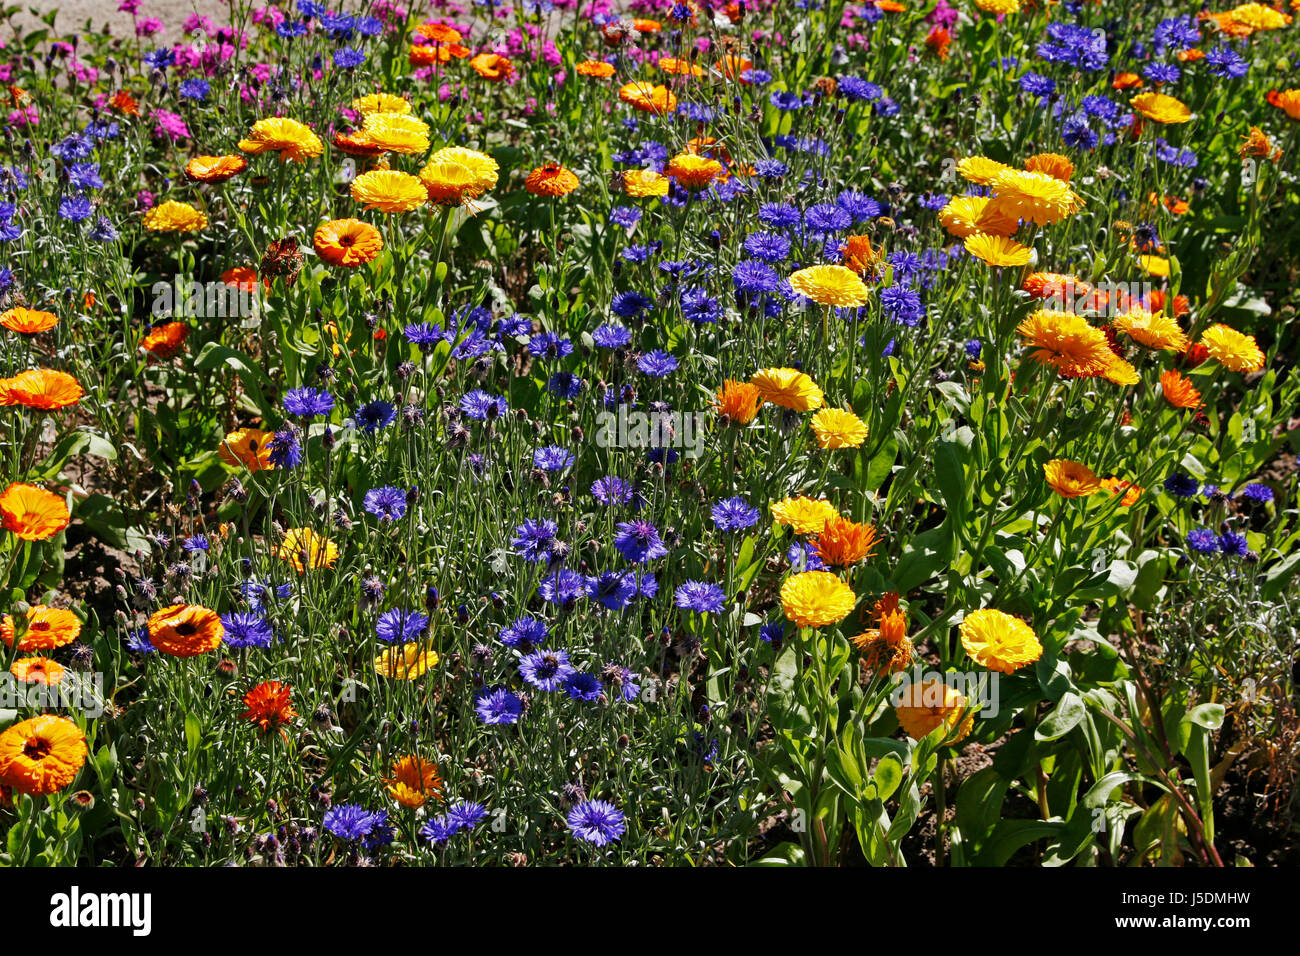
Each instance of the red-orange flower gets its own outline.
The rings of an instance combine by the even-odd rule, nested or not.
[[[18,649],[23,652],[52,650],[72,643],[80,635],[82,626],[80,619],[69,609],[53,608],[43,605],[31,606],[26,615],[26,628],[18,642]],[[11,615],[6,614],[0,621],[0,637],[6,645],[13,646],[16,634],[15,623]]]
[[[480,76],[493,82],[501,82],[510,78],[514,72],[513,63],[507,58],[495,53],[482,53],[470,59],[469,64]]]
[[[46,540],[61,531],[69,524],[70,514],[64,498],[33,485],[15,482],[10,484],[0,495],[0,526],[23,540],[34,541]]]
[[[242,156],[236,155],[211,156],[202,155],[190,160],[186,165],[184,171],[187,178],[193,181],[208,183],[220,183],[230,179],[247,168],[247,162]]]
[[[812,542],[812,546],[824,563],[833,567],[848,567],[870,556],[877,540],[877,531],[871,524],[860,524],[841,516],[826,520],[824,528]]]
[[[149,640],[153,647],[166,654],[178,657],[198,656],[215,650],[221,643],[224,636],[224,627],[216,611],[199,605],[175,604],[156,611],[148,620]]]
[[[1161,389],[1164,399],[1173,407],[1183,409],[1197,409],[1203,406],[1201,393],[1193,387],[1191,381],[1183,376],[1176,369],[1170,369],[1161,374],[1160,379]]]
[[[152,329],[142,340],[141,347],[152,356],[161,360],[169,359],[182,351],[190,329],[184,322],[175,321],[160,325]]]
[[[562,197],[576,190],[580,184],[578,176],[558,163],[549,162],[533,170],[526,179],[525,188],[528,192],[537,195],[551,197]]]
[[[51,312],[31,309],[21,306],[15,306],[0,314],[0,324],[14,332],[29,335],[46,331],[54,327],[58,322],[58,316]]]
[[[752,421],[763,401],[758,388],[752,384],[728,379],[716,394],[715,409],[720,416],[724,416],[732,423],[744,425]]]
[[[0,784],[20,793],[32,795],[45,795],[58,792],[72,783],[84,764],[88,753],[84,735],[76,724],[64,717],[43,714],[15,724],[0,734]]]
[[[586,60],[577,64],[576,68],[576,72],[581,75],[599,78],[607,78],[613,75],[615,70],[612,64],[597,60]]]
[[[34,409],[50,411],[64,408],[78,403],[84,392],[75,378],[67,373],[43,368],[25,371],[13,377],[0,380],[0,407],[18,405]]]
[[[331,265],[351,268],[366,264],[374,259],[383,248],[383,241],[377,229],[369,224],[357,219],[348,218],[326,222],[317,229],[313,238],[313,245],[320,258]]]
[[[248,708],[240,717],[250,720],[260,728],[262,733],[266,734],[278,729],[287,740],[287,735],[282,726],[291,723],[298,715],[291,702],[291,686],[274,680],[263,682],[246,693],[243,699]]]

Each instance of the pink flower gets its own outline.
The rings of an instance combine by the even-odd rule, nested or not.
[[[121,0],[118,9],[121,12],[125,12],[133,16],[137,14],[142,4],[140,0]]]
[[[34,105],[29,105],[23,109],[13,111],[9,113],[7,119],[10,126],[21,128],[29,125],[33,126],[38,125],[39,119],[38,113]]]
[[[154,134],[158,136],[167,136],[173,141],[190,137],[190,133],[183,118],[178,114],[162,110],[155,110],[154,115],[156,122]]]
[[[195,13],[189,16],[185,21],[183,25],[183,32],[187,35],[192,35],[201,29],[206,35],[211,36],[215,30],[215,26],[212,20],[206,16]]]
[[[155,195],[151,192],[146,190],[142,190],[136,194],[137,203],[145,210],[152,208],[155,202]]]
[[[149,37],[159,32],[164,29],[164,24],[161,19],[154,17],[150,17],[139,20],[136,24],[135,29],[137,37]]]

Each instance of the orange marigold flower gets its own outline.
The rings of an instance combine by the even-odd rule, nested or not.
[[[362,157],[374,157],[383,153],[384,149],[368,140],[363,131],[355,130],[348,132],[336,132],[332,140],[335,147],[350,155]]]
[[[34,656],[16,659],[10,668],[10,672],[16,680],[26,683],[34,683],[50,686],[58,685],[62,680],[66,670],[62,665],[51,659],[40,656]]]
[[[59,716],[43,714],[12,725],[0,734],[0,783],[14,791],[30,795],[48,795],[64,789],[74,781],[85,762],[88,752],[84,735],[73,721]]]
[[[81,634],[82,622],[70,609],[52,608],[45,605],[35,605],[30,608],[26,615],[26,628],[18,642],[18,650],[23,651],[46,651],[69,645]],[[0,637],[6,645],[13,647],[16,633],[14,619],[7,613],[0,622]]]
[[[862,653],[864,662],[869,669],[882,674],[900,673],[906,670],[914,660],[914,646],[906,635],[906,612],[896,609],[878,614],[878,626],[849,639]]]
[[[1133,88],[1142,85],[1142,79],[1138,74],[1130,72],[1122,72],[1117,74],[1111,84],[1113,89],[1120,90]]]
[[[1130,507],[1136,503],[1145,489],[1130,482],[1116,477],[1111,477],[1101,480],[1101,487],[1113,495],[1123,494],[1121,505],[1125,507]]]
[[[14,332],[29,335],[47,331],[55,326],[59,321],[57,315],[51,312],[31,309],[21,306],[15,306],[0,314],[0,324]]]
[[[1035,662],[1041,657],[1043,648],[1035,632],[1026,622],[996,609],[987,608],[974,611],[967,615],[959,627],[961,643],[964,650],[980,666],[1008,674],[1029,663]]]
[[[263,682],[246,693],[243,700],[248,709],[240,716],[256,724],[264,735],[278,729],[287,740],[283,726],[292,722],[298,715],[292,704],[291,695],[291,686],[272,680]]]
[[[153,647],[166,654],[177,657],[192,657],[208,653],[219,647],[224,636],[224,627],[218,614],[210,609],[199,605],[175,604],[160,609],[152,614],[148,621],[149,640]]]
[[[676,107],[677,97],[663,85],[657,85],[644,81],[633,81],[620,88],[618,95],[620,100],[643,112],[662,115],[672,111]]]
[[[1074,165],[1070,158],[1064,155],[1055,153],[1041,153],[1030,157],[1026,160],[1024,166],[1027,171],[1045,174],[1067,183],[1070,182],[1074,169]]]
[[[238,148],[243,152],[257,154],[265,152],[277,152],[282,162],[292,161],[303,164],[307,159],[319,157],[325,148],[318,136],[305,124],[286,117],[272,117],[256,121],[250,129],[249,136],[238,143]]]
[[[369,263],[383,250],[383,241],[377,229],[369,224],[357,219],[348,218],[328,221],[317,228],[313,238],[313,245],[319,257],[330,265],[353,268]]]
[[[118,90],[109,99],[109,106],[123,115],[136,116],[140,115],[138,102],[128,90]]]
[[[537,195],[551,197],[562,197],[579,188],[580,182],[576,174],[558,163],[549,162],[533,170],[526,179],[525,188],[528,192]]]
[[[1205,54],[1202,50],[1194,48],[1190,48],[1177,53],[1177,59],[1181,62],[1191,62],[1198,61],[1204,58]]]
[[[662,24],[657,20],[645,18],[637,18],[632,21],[632,29],[641,33],[659,33],[662,29]]]
[[[720,416],[725,416],[732,424],[745,425],[752,421],[763,401],[758,388],[751,384],[728,379],[717,393],[714,408]]]
[[[909,683],[894,707],[900,725],[910,738],[920,741],[941,727],[942,744],[955,746],[972,731],[974,714],[966,712],[969,705],[968,699],[938,677],[916,683]]]
[[[270,453],[269,445],[274,433],[254,428],[240,428],[226,435],[219,448],[219,455],[224,462],[232,466],[243,466],[253,472],[275,468],[269,457]]]
[[[225,284],[246,292],[257,292],[258,273],[252,266],[238,266],[225,270],[221,275],[221,279]]]
[[[951,41],[951,35],[949,30],[941,26],[934,26],[925,38],[925,45],[929,51],[937,55],[942,60],[948,58]]]
[[[849,567],[870,556],[878,539],[876,528],[869,524],[860,524],[840,515],[827,519],[824,528],[811,543],[813,549],[825,564],[834,567]]]
[[[1291,119],[1300,120],[1300,89],[1290,89],[1280,92],[1271,90],[1267,96],[1269,104],[1283,110]]]
[[[704,72],[702,68],[688,60],[670,57],[665,57],[660,60],[658,65],[663,72],[673,75],[679,75],[697,77],[702,77]]]
[[[1100,490],[1100,481],[1091,469],[1079,462],[1061,459],[1054,459],[1043,465],[1045,477],[1050,487],[1058,494],[1066,498],[1086,497]]]
[[[459,43],[464,39],[460,31],[447,24],[435,22],[425,22],[415,28],[415,33],[425,39],[437,43]]]
[[[581,75],[599,78],[607,78],[613,75],[615,70],[613,65],[602,61],[589,59],[578,63],[576,67],[576,72]]]
[[[665,169],[666,174],[677,181],[683,188],[693,191],[699,191],[708,187],[723,171],[723,166],[716,160],[705,156],[685,153],[673,157]]]
[[[163,360],[169,359],[183,350],[185,342],[190,330],[184,322],[174,321],[154,327],[142,340],[141,347],[153,357]]]
[[[84,392],[75,378],[64,372],[42,368],[26,371],[8,379],[0,379],[0,407],[18,405],[29,408],[47,411],[58,410],[78,403]]]
[[[750,381],[758,390],[764,401],[795,411],[815,410],[823,405],[824,393],[806,373],[790,368],[766,368],[755,372]]]
[[[211,156],[202,155],[190,160],[186,165],[184,171],[187,178],[193,181],[208,183],[219,183],[229,180],[247,168],[247,162],[242,156],[236,155]]]
[[[417,756],[403,756],[394,761],[391,772],[392,776],[384,781],[390,796],[401,805],[413,809],[423,806],[430,796],[437,798],[441,797],[443,784],[439,775],[436,762],[425,760]]]
[[[70,513],[63,497],[52,493],[33,485],[15,482],[10,484],[0,495],[0,526],[21,539],[31,541],[46,540],[64,529],[70,522]]]
[[[1275,151],[1272,143],[1268,136],[1258,126],[1252,126],[1239,149],[1239,153],[1242,157],[1271,158],[1275,161],[1282,154],[1280,149]]]
[[[469,65],[480,76],[493,82],[499,82],[509,79],[514,73],[514,67],[512,61],[505,57],[495,53],[482,53],[470,59]]]
[[[849,235],[840,249],[844,265],[860,275],[869,275],[875,273],[884,256],[884,249],[883,244],[878,248],[872,248],[870,237],[863,235]]]
[[[726,55],[716,63],[715,67],[726,79],[738,79],[748,85],[750,81],[744,79],[743,74],[752,69],[753,62],[745,58],[731,55]]]

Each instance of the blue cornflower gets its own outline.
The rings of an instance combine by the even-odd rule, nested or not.
[[[638,223],[642,216],[642,212],[638,207],[622,206],[616,206],[610,211],[609,222],[627,228],[632,228]]]
[[[1204,554],[1212,554],[1217,552],[1219,548],[1218,540],[1213,531],[1203,528],[1193,530],[1187,534],[1186,539],[1188,546],[1194,551]]]
[[[779,179],[788,174],[789,168],[786,163],[773,159],[758,160],[754,165],[754,171],[757,176],[764,179]]]
[[[637,362],[638,370],[651,377],[663,377],[669,375],[680,366],[676,357],[662,350],[654,350],[641,356]]]
[[[104,183],[99,172],[99,163],[79,163],[71,164],[67,169],[68,184],[81,193],[104,188]]]
[[[615,476],[606,476],[596,480],[591,487],[591,494],[600,503],[606,505],[626,504],[632,502],[635,492],[635,486],[630,482]]]
[[[202,552],[208,552],[211,547],[209,539],[204,534],[197,534],[185,539],[182,544],[182,549],[187,552],[191,553]]]
[[[742,260],[733,268],[732,275],[733,284],[739,294],[752,295],[774,292],[780,287],[781,281],[780,276],[769,266],[763,263],[751,260]]]
[[[835,203],[824,203],[811,206],[806,211],[804,219],[808,232],[814,235],[823,235],[841,232],[853,226],[853,218],[850,213]]]
[[[638,697],[640,690],[636,677],[630,669],[613,662],[608,662],[601,671],[602,675],[612,688],[612,696],[625,702],[632,702]]]
[[[638,594],[634,575],[629,572],[616,572],[608,571],[590,579],[591,597],[603,606],[611,610],[620,611],[627,607]]]
[[[508,404],[505,398],[501,396],[496,396],[480,389],[476,389],[463,395],[459,403],[460,408],[469,418],[480,421],[505,415],[508,410]]]
[[[379,429],[389,425],[396,419],[396,408],[390,403],[383,400],[374,400],[355,409],[354,418],[356,425],[368,433],[373,433]]]
[[[1218,538],[1218,548],[1223,554],[1233,557],[1244,557],[1249,551],[1247,538],[1243,535],[1229,530]]]
[[[614,546],[626,560],[635,563],[644,563],[665,556],[669,553],[654,525],[647,521],[638,520],[630,522],[621,522],[616,525],[616,534],[613,542]]]
[[[724,609],[725,595],[720,587],[712,583],[693,580],[688,580],[674,591],[674,602],[677,607],[704,613],[719,613]]]
[[[449,806],[446,815],[447,820],[462,829],[470,830],[479,823],[487,814],[487,809],[483,804],[471,801],[460,801]]]
[[[604,846],[619,839],[626,830],[624,815],[612,804],[599,800],[588,800],[574,806],[567,815],[567,823],[574,836],[598,847]]]
[[[925,308],[918,292],[905,286],[895,285],[881,290],[879,298],[883,312],[894,322],[909,327],[916,327],[925,316]]]
[[[325,814],[321,823],[325,829],[338,838],[349,841],[359,840],[371,833],[379,823],[384,822],[386,815],[382,817],[356,804],[340,804],[332,807]]]
[[[978,360],[982,352],[982,343],[977,339],[973,339],[966,342],[964,349],[968,357],[972,360]]]
[[[543,691],[555,691],[566,678],[577,671],[568,660],[567,651],[561,650],[538,649],[520,658],[519,672],[526,682]]]
[[[181,82],[178,88],[179,95],[184,98],[200,101],[205,101],[210,93],[210,82],[201,78],[191,78]]]
[[[404,329],[403,333],[411,343],[423,349],[431,347],[444,340],[444,333],[440,327],[426,322],[410,323]]]
[[[283,401],[283,406],[290,415],[306,419],[328,416],[335,406],[335,399],[327,390],[310,387],[302,387],[286,391]]]
[[[523,705],[521,699],[502,686],[480,689],[476,696],[475,711],[484,724],[491,725],[512,724],[517,723],[523,711]]]
[[[398,487],[390,486],[381,486],[367,491],[363,499],[363,505],[366,511],[384,521],[392,521],[402,518],[407,510],[407,492]]]
[[[525,615],[516,619],[510,624],[504,627],[498,632],[498,636],[502,643],[509,647],[517,647],[530,645],[537,646],[544,645],[550,631],[544,621],[530,616]]]
[[[333,55],[334,65],[342,69],[353,69],[363,64],[366,60],[366,55],[359,50],[349,47],[344,47],[335,51]]]
[[[267,445],[269,451],[268,458],[269,462],[277,468],[288,470],[296,467],[302,462],[303,456],[299,430],[293,424],[287,424],[273,434]]]
[[[562,605],[568,605],[590,594],[591,584],[584,575],[575,571],[562,568],[547,576],[538,586],[538,594],[543,600]]]
[[[88,159],[94,152],[94,142],[90,137],[73,133],[50,147],[50,152],[65,163],[72,163]]]
[[[688,287],[681,290],[679,301],[683,316],[694,324],[699,325],[715,323],[720,319],[723,313],[722,307],[718,300],[709,296],[707,290],[701,287]]]
[[[421,828],[419,832],[422,837],[432,843],[443,844],[458,832],[461,827],[459,823],[450,819],[448,815],[439,815],[428,820]],[[488,721],[490,723],[503,721]]]
[[[149,71],[162,71],[175,62],[175,56],[173,50],[166,48],[148,51],[141,58]]]
[[[855,223],[866,222],[880,215],[883,210],[881,204],[869,195],[852,190],[844,190],[837,197],[835,201],[836,205],[850,215]]]
[[[1068,146],[1088,150],[1095,149],[1101,137],[1089,127],[1086,115],[1082,113],[1074,113],[1065,119],[1062,129],[1062,140]]]
[[[592,702],[598,700],[603,691],[603,685],[595,675],[584,672],[576,672],[567,676],[563,683],[565,692],[571,699]]]
[[[528,519],[518,526],[511,544],[517,554],[532,562],[550,562],[558,529],[556,522],[549,519]]]
[[[799,573],[807,571],[815,571],[826,570],[826,566],[819,553],[811,542],[796,542],[789,547],[787,554],[787,559],[790,563],[792,571]]]
[[[60,202],[57,210],[60,218],[73,222],[79,222],[89,218],[92,213],[93,209],[90,199],[82,194],[66,197]]]
[[[1208,52],[1205,58],[1206,63],[1214,75],[1221,78],[1231,78],[1235,79],[1244,77],[1249,73],[1250,63],[1245,59],[1232,47],[1220,44]]]
[[[597,328],[592,334],[594,344],[600,348],[614,349],[623,347],[629,344],[631,340],[631,333],[626,327],[613,323],[607,323]]]
[[[430,618],[422,613],[412,610],[400,608],[394,608],[381,614],[376,623],[376,636],[386,643],[406,644],[416,640],[429,624]]]
[[[772,105],[781,110],[790,111],[798,110],[805,105],[803,97],[796,93],[789,91],[778,91],[771,92],[769,99]]]
[[[1156,83],[1175,83],[1181,78],[1181,71],[1176,65],[1157,62],[1146,65],[1142,71],[1145,78]]]
[[[571,372],[561,371],[551,376],[547,383],[547,390],[552,394],[568,399],[576,398],[582,393],[585,387],[585,383],[583,379]]]
[[[732,532],[745,530],[756,524],[760,516],[759,510],[753,507],[744,497],[738,496],[718,501],[711,509],[711,516],[719,530],[725,532]]]
[[[573,352],[573,346],[570,340],[549,332],[535,334],[530,340],[527,347],[530,354],[537,358],[564,358]]]
[[[308,28],[307,22],[303,21],[293,20],[280,23],[275,28],[275,32],[282,38],[290,39],[306,35]]]
[[[570,451],[560,446],[547,446],[535,450],[533,456],[533,466],[547,472],[561,471],[573,465],[576,460],[575,455]]]
[[[235,611],[221,616],[224,643],[233,648],[255,647],[260,648],[270,647],[274,639],[274,633],[271,625],[266,619],[256,612]]]
[[[758,218],[761,223],[769,228],[790,230],[796,228],[802,223],[803,217],[799,210],[792,205],[780,203],[766,203],[760,206],[758,213]]]
[[[622,319],[634,319],[640,317],[654,305],[654,301],[636,291],[625,291],[614,296],[611,305],[611,311]]]
[[[1172,495],[1180,497],[1195,497],[1199,490],[1199,485],[1195,479],[1183,473],[1175,472],[1166,479],[1163,484],[1164,489]]]
[[[1056,89],[1056,81],[1040,74],[1030,72],[1022,76],[1019,81],[1019,85],[1024,92],[1042,98],[1050,96]]]
[[[764,623],[760,628],[760,638],[763,642],[779,645],[784,641],[784,626],[781,622]]]
[[[1274,492],[1270,487],[1261,483],[1251,483],[1242,488],[1240,492],[1241,496],[1254,502],[1262,504],[1272,501],[1274,497]]]
[[[134,653],[147,654],[156,650],[150,641],[147,627],[142,627],[132,630],[127,636],[125,642],[127,649]]]
[[[838,93],[847,99],[854,101],[871,101],[879,99],[883,94],[883,89],[877,84],[855,77],[841,76],[838,81],[837,88]]]
[[[791,243],[789,239],[777,233],[757,232],[749,235],[745,240],[742,247],[745,254],[754,259],[768,263],[778,263],[787,258],[791,249]]]

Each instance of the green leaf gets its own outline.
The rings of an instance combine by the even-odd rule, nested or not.
[[[1056,706],[1038,725],[1035,731],[1035,738],[1041,741],[1055,740],[1070,732],[1084,718],[1086,711],[1082,697],[1073,692],[1066,692],[1060,699]]]

